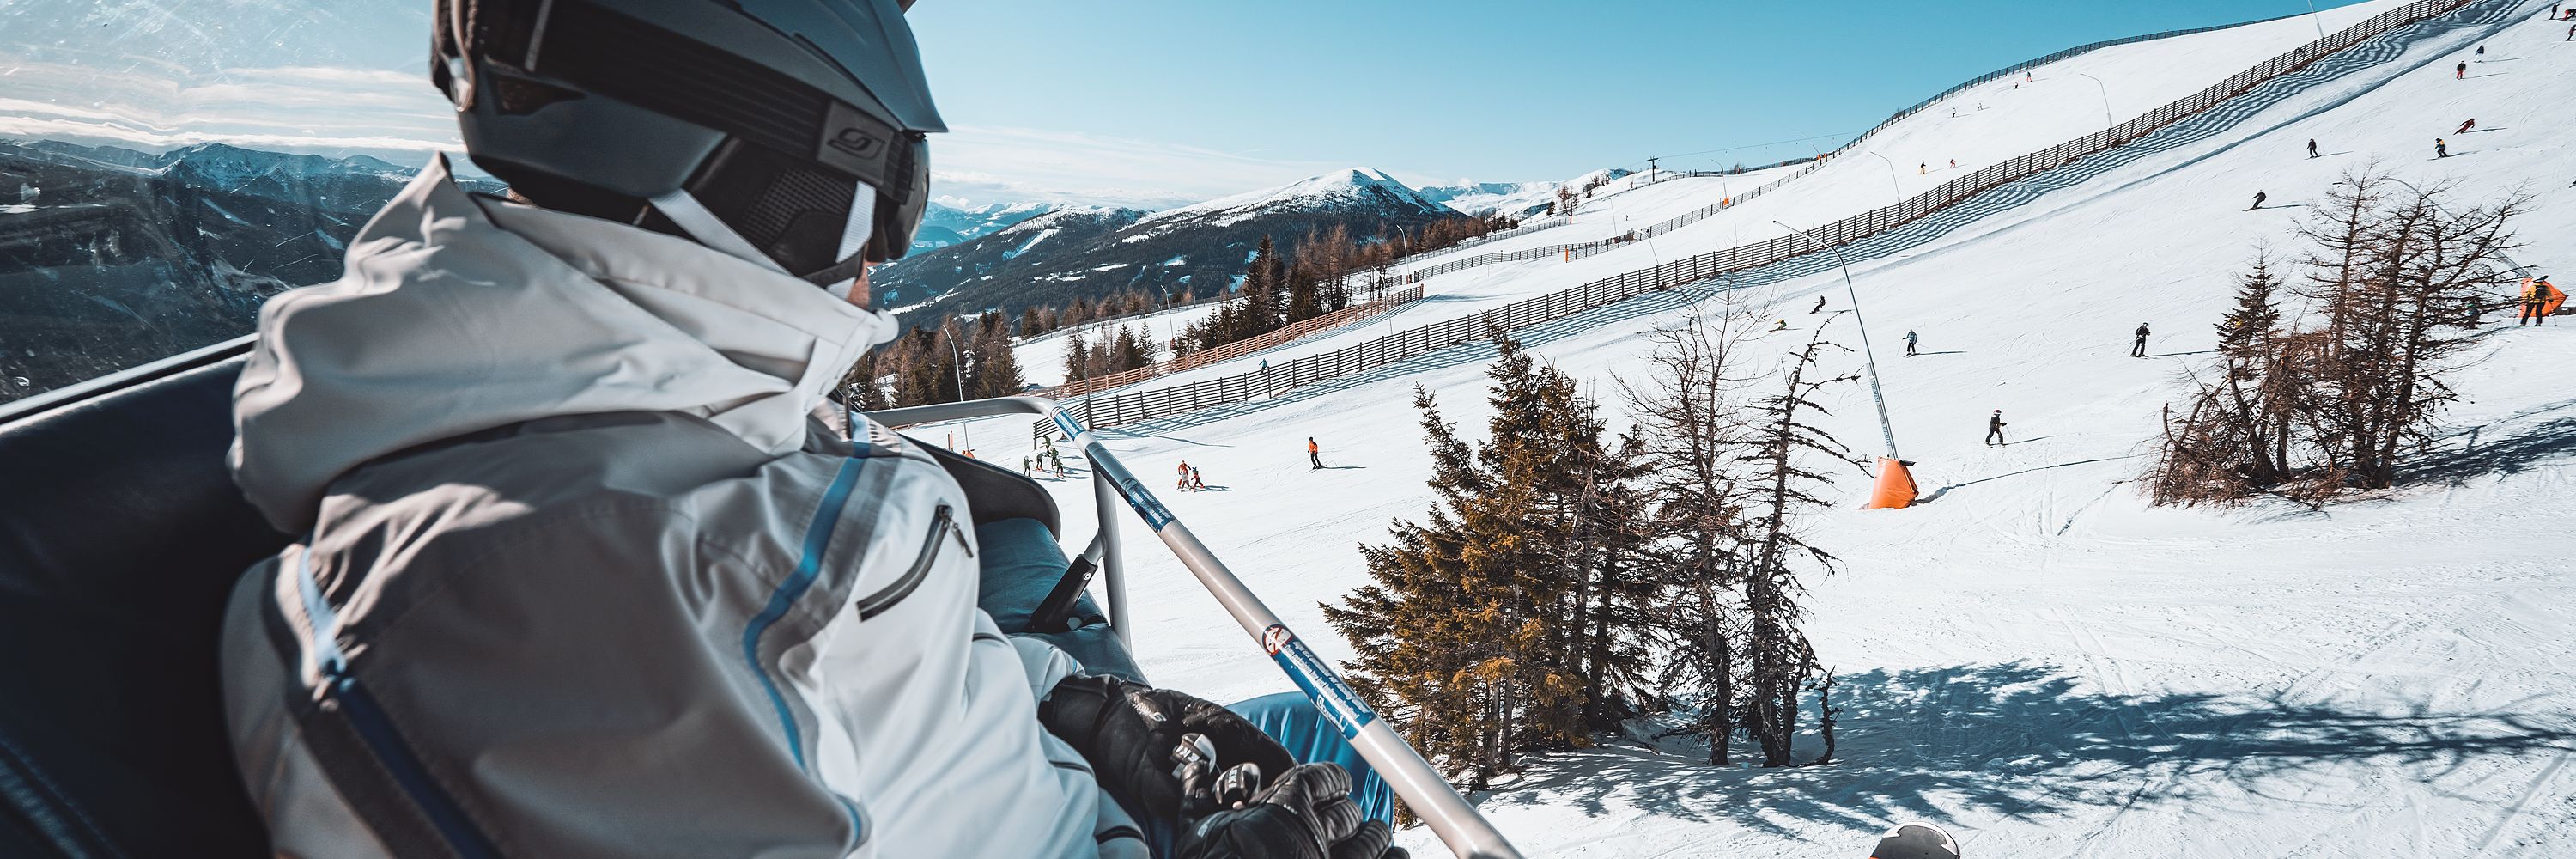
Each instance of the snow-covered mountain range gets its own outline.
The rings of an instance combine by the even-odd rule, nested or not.
[[[346,242],[416,171],[373,158],[294,155],[209,143],[158,153],[50,141],[0,142],[0,342],[14,346],[0,362],[0,399],[19,397],[249,332],[261,300],[279,290],[336,278]],[[465,177],[467,185],[497,192],[499,184]]]
[[[1268,235],[1285,248],[1308,234],[1342,226],[1357,236],[1391,235],[1396,230],[1462,216],[1459,211],[1378,170],[1356,167],[1156,213],[1102,208],[1053,210],[950,247],[918,252],[877,270],[871,279],[879,306],[901,308],[909,314],[969,313],[997,307],[1011,313],[1030,305],[1059,305],[1129,289],[1207,295],[1237,280],[1260,239]]]

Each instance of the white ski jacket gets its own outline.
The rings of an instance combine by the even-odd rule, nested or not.
[[[1008,641],[976,606],[975,538],[960,489],[928,456],[872,423],[851,444],[808,418],[862,351],[895,335],[894,322],[800,281],[674,238],[620,224],[471,197],[437,160],[353,240],[342,280],[280,295],[262,308],[259,345],[236,386],[234,478],[267,519],[301,539],[244,575],[228,607],[222,656],[230,727],[243,776],[282,857],[1134,857],[1144,850],[1077,755],[1040,729],[1034,700],[1075,665],[1043,644]]]

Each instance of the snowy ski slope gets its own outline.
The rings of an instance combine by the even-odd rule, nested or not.
[[[1840,765],[1785,771],[1707,769],[1696,745],[1629,741],[1553,758],[1478,802],[1533,857],[1852,856],[1890,821],[1930,817],[1950,827],[1973,856],[2548,856],[2576,846],[2576,577],[2565,560],[2565,514],[2576,502],[2576,395],[2560,374],[2576,356],[2576,330],[2501,328],[2486,334],[2446,422],[2456,429],[2415,484],[2318,513],[2270,503],[2227,512],[2149,509],[2131,482],[2180,372],[2203,364],[2235,272],[2259,241],[2289,249],[2306,206],[2343,172],[2373,165],[2414,183],[2458,182],[2465,199],[2525,190],[2537,196],[2516,258],[2569,280],[2567,236],[2576,235],[2576,165],[2563,131],[2576,123],[2576,42],[2538,18],[2547,0],[2493,0],[2395,34],[2125,149],[2005,188],[1928,222],[1851,248],[1899,441],[1931,501],[1908,511],[1833,510],[1811,522],[1814,538],[1849,563],[1843,574],[1811,584],[1812,635],[1846,691]],[[1431,504],[1411,388],[1433,389],[1451,421],[1481,429],[1486,348],[1472,344],[1267,400],[1129,428],[1111,444],[1143,476],[1198,465],[1215,491],[1159,496],[1328,658],[1347,654],[1316,608],[1365,580],[1355,547]],[[1777,197],[1778,212],[1737,212],[1638,247],[1575,262],[1501,265],[1436,280],[1432,297],[1387,323],[1274,351],[1295,355],[1687,254],[1758,238],[1753,218],[1833,219],[1894,197],[1878,159],[1850,155]],[[1288,688],[1213,601],[1129,522],[1136,652],[1156,682],[1223,700]],[[2016,154],[2101,125],[2099,103],[2055,94],[2072,77],[2050,67],[2018,98],[1993,93],[1983,114],[1952,122],[1943,109],[1871,142],[1898,159]],[[2201,55],[2235,31],[2109,49],[2068,61],[2104,79],[2124,116],[2314,35],[2304,18],[2227,60]],[[1615,404],[1614,376],[1637,371],[1645,332],[1678,319],[1679,293],[1640,299],[1523,332],[1535,350]],[[1844,308],[1843,285],[1829,267],[1794,262],[1748,286],[1798,328],[1765,341],[1783,349],[1804,338],[1815,296]],[[1866,453],[1878,445],[1865,385],[1843,387],[1828,427]],[[1073,535],[1092,528],[1091,489],[1077,479],[1051,483]],[[1025,420],[976,426],[986,459],[1016,461]],[[2157,329],[2150,360],[2125,358],[2128,331],[2143,320]],[[1980,446],[1984,414],[2002,408],[2013,444]],[[2450,138],[2455,158],[2432,160],[2430,143],[2473,115],[2483,130]],[[1307,471],[1301,443],[1311,435],[1333,469]],[[2450,68],[2481,43],[2489,54],[2460,82]],[[1418,829],[1402,836],[1418,855],[1443,855]],[[1920,331],[1925,356],[1901,357],[1905,330]],[[1841,487],[1856,505],[1867,480],[1849,471]],[[2374,3],[2330,13],[2328,24],[2378,11]],[[2272,204],[2245,211],[2258,188]]]

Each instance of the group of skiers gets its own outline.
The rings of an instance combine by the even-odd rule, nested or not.
[[[1041,439],[1042,447],[1037,451],[1023,457],[1022,470],[1024,476],[1036,476],[1040,474],[1050,473],[1060,479],[1068,476],[1061,457],[1050,439]]]

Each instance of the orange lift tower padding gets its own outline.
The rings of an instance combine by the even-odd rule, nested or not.
[[[1904,462],[1891,458],[1882,457],[1877,460],[1879,471],[1870,499],[1863,509],[1902,509],[1910,506],[1917,499],[1918,487]]]

